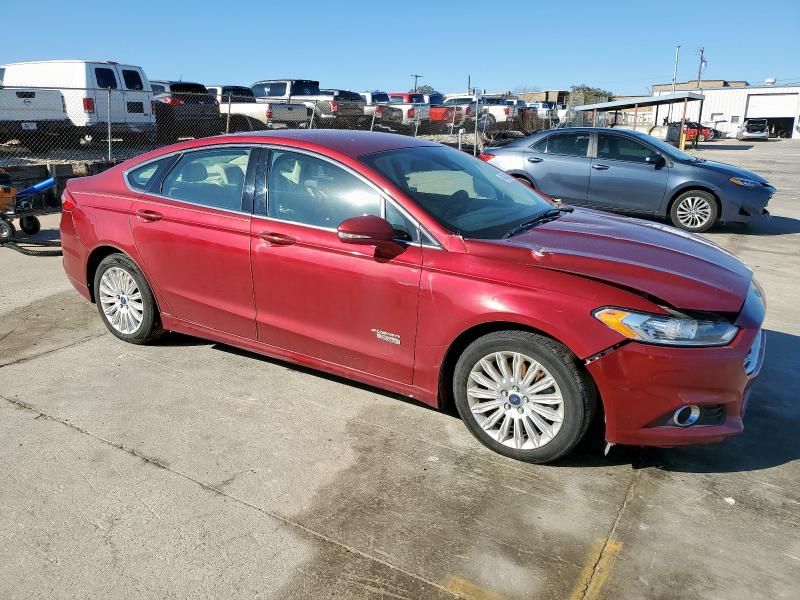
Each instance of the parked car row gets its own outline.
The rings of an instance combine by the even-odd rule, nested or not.
[[[42,150],[57,142],[85,142],[107,137],[109,125],[113,137],[165,144],[187,137],[201,137],[222,132],[252,131],[277,128],[318,127],[382,129],[392,131],[453,131],[468,122],[475,122],[484,129],[513,120],[528,108],[522,100],[509,99],[499,94],[456,94],[368,91],[360,93],[342,89],[321,88],[319,81],[308,79],[264,79],[247,86],[228,83],[205,85],[199,82],[176,80],[150,80],[141,67],[108,61],[59,60],[12,63],[0,67],[0,142],[15,138],[24,143],[34,140]]]

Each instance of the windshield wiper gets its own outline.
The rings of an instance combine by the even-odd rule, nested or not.
[[[518,225],[505,234],[504,238],[509,238],[519,234],[537,225],[557,219],[564,213],[570,213],[574,211],[574,208],[570,207],[560,207],[547,210],[533,218],[523,222]]]

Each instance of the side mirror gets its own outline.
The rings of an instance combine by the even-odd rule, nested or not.
[[[665,160],[663,156],[659,154],[651,154],[644,159],[649,164],[655,166],[661,166],[665,164]]]
[[[371,215],[348,218],[338,226],[338,236],[341,241],[345,243],[349,243],[367,245],[384,245],[388,243],[392,243],[394,238],[394,230],[391,224],[385,219]]]

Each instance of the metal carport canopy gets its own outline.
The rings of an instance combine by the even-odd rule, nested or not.
[[[683,91],[659,96],[646,96],[630,98],[625,100],[583,105],[572,107],[575,112],[586,111],[597,111],[604,112],[622,110],[630,108],[645,107],[668,104],[687,101],[704,100],[704,95],[694,92]]]

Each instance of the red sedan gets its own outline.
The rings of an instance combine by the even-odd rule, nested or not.
[[[664,226],[591,211],[556,206],[490,165],[439,144],[403,136],[355,131],[312,130],[244,134],[195,140],[156,150],[92,177],[70,180],[64,193],[61,229],[66,274],[80,293],[98,306],[100,316],[115,337],[143,345],[169,330],[197,336],[313,367],[403,394],[440,408],[453,402],[467,427],[483,444],[504,455],[531,462],[550,462],[572,450],[594,418],[604,418],[608,443],[667,446],[717,441],[741,431],[746,398],[764,357],[764,298],[748,267],[712,243]]]

